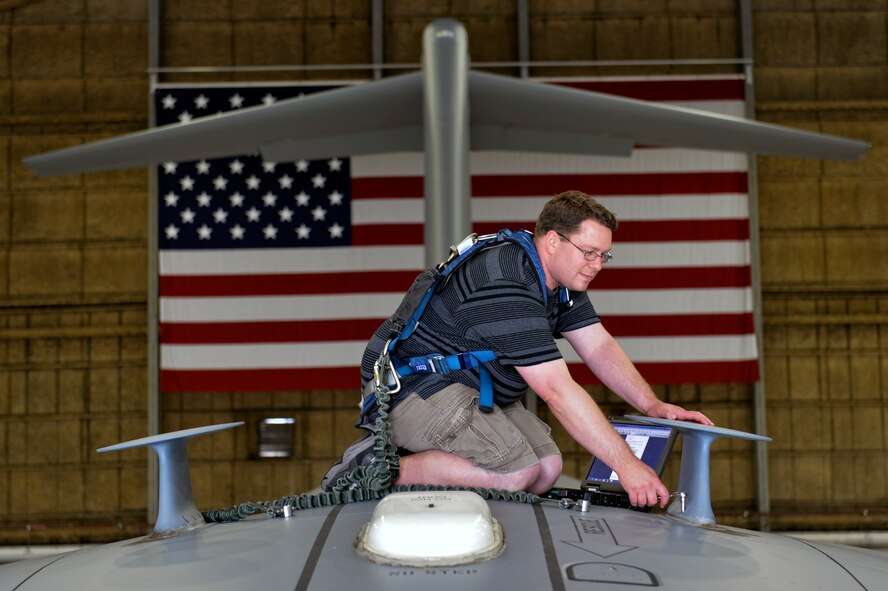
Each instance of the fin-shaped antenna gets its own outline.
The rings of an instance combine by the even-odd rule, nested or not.
[[[685,493],[684,508],[677,497],[666,510],[669,515],[695,525],[713,525],[717,522],[711,507],[710,486],[710,449],[713,441],[721,436],[760,441],[772,441],[770,437],[719,427],[702,425],[697,423],[664,419],[628,414],[628,418],[647,423],[672,427],[679,431],[683,439],[678,491]]]
[[[157,519],[154,526],[154,534],[160,534],[175,530],[195,528],[206,523],[196,507],[191,485],[187,454],[187,445],[192,437],[232,428],[245,424],[241,421],[188,429],[133,440],[97,449],[99,453],[147,446],[152,448],[157,454],[159,462],[159,494]]]

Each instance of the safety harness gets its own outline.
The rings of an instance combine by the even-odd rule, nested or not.
[[[392,395],[401,389],[400,378],[419,373],[434,373],[445,374],[451,371],[478,369],[480,380],[479,408],[482,412],[489,413],[493,411],[494,400],[491,374],[485,364],[497,358],[493,350],[468,351],[449,355],[433,354],[416,357],[402,358],[395,355],[396,345],[413,335],[423,313],[432,297],[441,290],[452,273],[471,257],[482,250],[511,242],[520,245],[530,259],[537,274],[545,306],[548,298],[545,275],[530,232],[525,230],[512,231],[504,229],[496,233],[480,236],[472,233],[456,246],[452,246],[449,257],[438,265],[425,271],[418,276],[391,318],[391,331],[379,358],[374,365],[374,379],[364,391],[361,404],[362,418],[376,406],[376,393],[383,386]],[[572,304],[568,288],[561,286],[559,290],[559,310],[569,308]]]

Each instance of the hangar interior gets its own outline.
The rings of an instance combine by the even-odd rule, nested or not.
[[[344,390],[161,394],[152,367],[156,362],[150,221],[152,172],[140,169],[39,179],[21,163],[28,155],[147,128],[152,121],[149,91],[158,83],[360,81],[396,74],[417,67],[423,28],[433,19],[452,16],[466,27],[473,64],[482,69],[528,78],[751,74],[754,114],[759,120],[868,141],[873,149],[858,163],[763,157],[754,158],[757,211],[763,380],[759,383],[654,386],[664,400],[703,410],[720,425],[754,432],[760,403],[767,434],[774,438],[762,459],[751,442],[723,441],[713,449],[713,504],[720,523],[779,531],[888,530],[888,167],[888,7],[884,0],[630,0],[488,0],[481,2],[415,0],[180,0],[0,0],[0,487],[0,545],[105,542],[143,534],[150,523],[148,454],[144,450],[98,455],[97,448],[163,431],[244,420],[246,427],[195,440],[190,449],[191,475],[200,509],[311,490],[353,438],[358,385]],[[260,424],[268,417],[294,418],[291,458],[266,458],[260,452]],[[550,420],[565,458],[565,473],[579,478],[589,456]],[[601,386],[589,390],[607,414],[623,414],[625,406]],[[677,479],[678,461],[671,462],[666,481]]]

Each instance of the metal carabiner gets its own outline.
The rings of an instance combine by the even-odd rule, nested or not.
[[[386,388],[389,394],[393,394],[399,392],[401,388],[401,383],[397,371],[392,366],[389,359],[388,349],[392,340],[390,338],[386,343],[380,356],[374,364],[374,383],[377,391]],[[394,389],[389,388],[386,378],[387,371],[394,381]]]

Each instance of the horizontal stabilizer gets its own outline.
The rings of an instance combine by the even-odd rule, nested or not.
[[[80,173],[261,152],[268,162],[424,149],[422,72],[416,72],[279,102],[162,127],[25,158],[25,163],[41,176]],[[707,112],[472,71],[468,72],[471,149],[593,154],[627,156],[636,145],[671,146],[785,156],[851,160],[859,158],[869,149],[868,143]]]
[[[629,157],[636,143],[631,138],[583,133],[519,128],[514,126],[474,124],[471,127],[471,146],[473,150],[523,151],[533,152],[582,154]]]
[[[281,162],[302,159],[322,159],[346,155],[353,156],[388,152],[423,151],[423,131],[421,126],[412,126],[403,128],[385,129],[324,137],[282,141],[263,145],[260,150],[264,160],[271,162]]]
[[[529,82],[503,76],[470,71],[470,111],[473,123],[580,135],[587,134],[632,138],[636,145],[670,146],[782,156],[851,160],[859,159],[869,148],[868,143],[768,124],[746,119],[546,84]]]
[[[375,82],[367,83],[282,101],[271,105],[240,110],[183,123],[165,126],[84,145],[59,150],[26,158],[25,163],[40,176],[50,176],[152,165],[167,161],[184,161],[258,153],[263,146],[294,140],[305,142],[323,139],[322,146],[338,155],[350,155],[351,134],[364,134],[378,130],[419,126],[422,122],[422,81],[420,73],[411,73]],[[332,138],[341,138],[342,145],[334,147]]]

